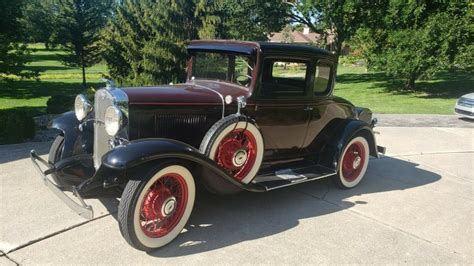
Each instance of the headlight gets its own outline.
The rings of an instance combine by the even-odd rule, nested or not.
[[[106,109],[104,121],[105,127],[106,132],[111,136],[115,136],[120,129],[122,125],[123,117],[121,110],[118,107],[114,106],[110,106]]]
[[[84,95],[80,94],[76,96],[74,105],[75,113],[76,116],[79,121],[83,120],[87,115],[88,113],[92,111],[92,106]]]

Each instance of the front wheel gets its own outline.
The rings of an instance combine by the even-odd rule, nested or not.
[[[61,160],[62,155],[64,147],[64,136],[62,135],[58,135],[53,142],[49,152],[48,161],[49,163],[54,165],[55,164],[59,161]],[[59,177],[53,172],[51,175],[53,179],[58,187],[63,187],[65,186],[61,181]]]
[[[157,167],[150,171],[142,177],[136,177],[128,182],[123,192],[118,211],[118,216],[120,231],[127,242],[136,249],[147,251],[164,246],[177,237],[184,227],[190,216],[194,204],[195,196],[195,185],[193,177],[191,173],[186,167],[176,164],[169,164]]]
[[[343,151],[342,155],[339,160],[338,167],[338,173],[333,179],[337,185],[341,188],[346,189],[352,188],[359,184],[364,176],[368,166],[369,158],[369,145],[365,137],[360,136],[356,136],[349,141],[345,147]]]

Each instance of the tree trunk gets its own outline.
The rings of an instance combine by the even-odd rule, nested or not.
[[[416,77],[415,75],[411,75],[411,77],[407,80],[406,80],[404,89],[407,90],[414,90],[415,88],[415,83]]]
[[[336,39],[334,44],[335,48],[335,55],[336,59],[335,64],[335,72],[337,76],[337,74],[338,65],[340,54],[341,54],[342,46],[342,41],[339,41]]]
[[[85,56],[81,55],[81,60],[82,76],[82,85],[83,89],[86,89],[86,75],[85,70],[84,57]]]

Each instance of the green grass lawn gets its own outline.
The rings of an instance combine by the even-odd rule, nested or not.
[[[33,50],[32,57],[32,62],[27,65],[27,70],[39,71],[39,80],[31,79],[25,79],[21,80],[15,79],[7,81],[0,79],[0,109],[5,109],[21,107],[36,110],[43,112],[45,111],[46,103],[50,96],[59,94],[74,95],[82,91],[82,73],[80,68],[64,66],[58,59],[58,54],[65,54],[60,50],[46,50],[42,44],[35,44],[28,47]],[[86,69],[87,86],[97,87],[104,84],[100,81],[101,73],[107,74],[107,69],[104,63]]]
[[[366,72],[364,67],[339,66],[335,95],[348,99],[356,105],[371,108],[374,112],[383,113],[447,114],[452,114],[453,107],[457,98],[466,93],[474,91],[474,75],[470,73],[445,73],[437,75],[432,81],[417,81],[418,92],[407,92],[396,90],[404,85],[402,81],[394,80],[381,73],[375,72]],[[40,72],[39,81],[29,79],[6,81],[0,79],[0,109],[6,109],[19,107],[31,109],[41,112],[45,112],[46,102],[51,95],[63,94],[74,95],[82,91],[81,83],[82,79],[80,68],[63,66],[58,59],[58,54],[65,53],[60,50],[46,50],[42,44],[31,45],[33,60],[26,68]],[[104,85],[100,81],[100,77],[108,72],[105,64],[100,64],[87,69],[87,76],[88,86],[97,88]]]
[[[398,89],[403,88],[403,81],[390,78],[379,72],[366,72],[364,67],[355,67],[339,66],[335,94],[336,95],[348,99],[356,105],[370,108],[373,112],[382,113],[421,114],[453,114],[453,109],[457,98],[469,92],[474,92],[474,75],[471,73],[441,73],[435,76],[432,80],[426,81],[421,80],[416,82],[417,91],[403,91]]]

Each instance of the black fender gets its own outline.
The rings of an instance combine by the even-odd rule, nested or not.
[[[377,151],[377,147],[375,137],[371,126],[367,123],[365,121],[353,119],[346,119],[339,122],[337,129],[333,131],[333,135],[327,140],[322,148],[319,160],[320,164],[337,171],[338,167],[339,159],[346,145],[351,139],[357,135],[360,135],[366,138],[368,142],[370,151],[370,155],[378,158],[379,156]]]
[[[64,146],[61,159],[67,158],[73,155],[86,154],[92,153],[93,147],[93,123],[85,123],[80,130],[79,126],[81,123],[77,119],[74,112],[70,111],[62,114],[53,119],[48,125],[48,128],[52,128],[60,130],[64,136]]]
[[[122,172],[114,177],[118,177],[115,182],[119,183],[123,183],[127,181],[126,171],[133,171],[140,167],[148,167],[149,163],[165,160],[178,160],[185,161],[193,165],[193,170],[198,171],[193,173],[193,175],[197,174],[201,180],[216,193],[225,194],[235,193],[236,189],[258,192],[263,192],[265,190],[252,184],[244,184],[237,181],[220,167],[212,160],[193,147],[185,143],[176,140],[161,138],[153,138],[149,139],[142,139],[133,141],[117,147],[102,156],[102,164],[101,168],[105,167],[116,172]]]

